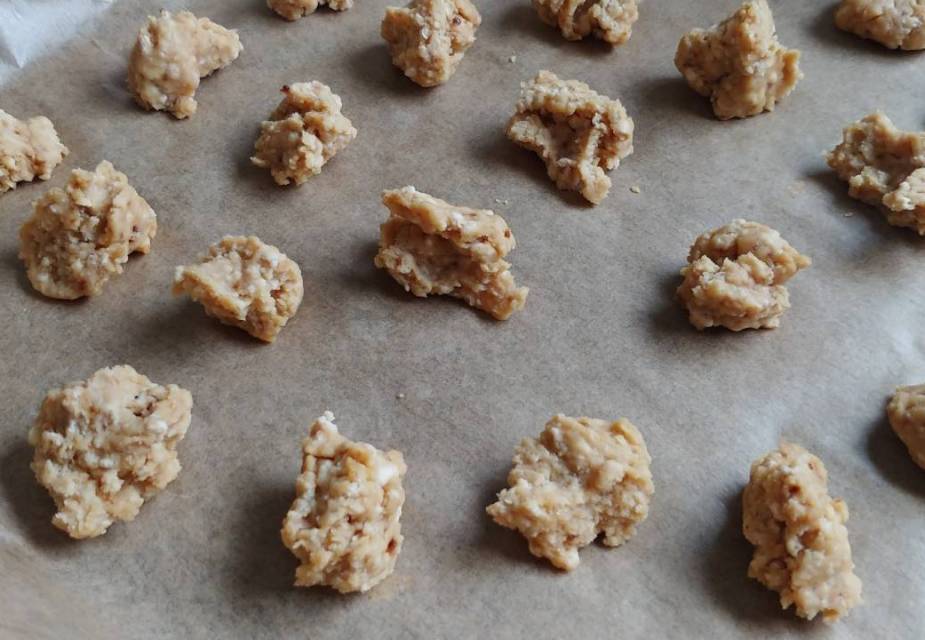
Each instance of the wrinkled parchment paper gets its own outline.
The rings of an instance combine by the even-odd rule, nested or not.
[[[881,107],[904,129],[925,126],[925,54],[892,52],[833,29],[830,2],[773,1],[781,40],[802,50],[805,78],[775,113],[727,124],[712,119],[707,102],[688,90],[671,62],[680,35],[730,14],[738,0],[646,1],[630,43],[613,51],[595,41],[569,43],[539,21],[526,0],[481,1],[484,24],[456,76],[443,88],[421,90],[392,68],[377,30],[388,0],[363,0],[344,14],[325,10],[288,24],[254,0],[189,0],[188,7],[240,32],[245,51],[231,67],[202,82],[199,112],[188,122],[137,109],[123,90],[127,54],[152,2],[121,0],[83,24],[75,36],[33,23],[28,47],[57,44],[0,83],[0,107],[20,117],[43,114],[51,118],[72,153],[47,184],[28,184],[0,197],[0,368],[5,396],[0,411],[0,632],[3,638],[313,638],[728,638],[755,637],[920,638],[924,624],[925,474],[914,466],[884,420],[884,403],[895,385],[925,381],[921,324],[924,245],[911,231],[888,227],[876,211],[851,199],[821,158],[848,122]],[[32,479],[25,435],[46,389],[125,362],[159,382],[181,384],[195,395],[194,420],[180,451],[184,472],[130,524],[115,524],[103,538],[74,543],[50,525],[53,503]],[[649,519],[622,549],[586,548],[578,570],[566,575],[531,557],[521,536],[495,526],[482,511],[504,484],[514,446],[556,413],[633,419],[648,440],[657,490]],[[330,408],[348,436],[403,451],[409,467],[403,529],[407,539],[394,576],[367,595],[344,597],[325,589],[290,588],[296,562],[279,541],[278,528],[293,494],[301,440],[311,420]],[[832,629],[780,612],[776,595],[744,577],[751,550],[740,534],[739,495],[753,461],[785,436],[819,454],[829,468],[832,494],[848,500],[850,537],[866,603]],[[415,300],[371,264],[384,210],[380,190],[409,184],[458,204],[494,209],[508,220],[519,245],[510,257],[517,280],[532,288],[525,311],[499,324],[451,299]],[[104,157],[121,169],[158,213],[160,227],[150,255],[134,259],[97,299],[69,304],[33,295],[17,257],[17,232],[35,198],[77,166],[91,168]],[[622,100],[636,122],[636,150],[615,173],[611,195],[596,209],[554,189],[537,158],[507,141],[502,132],[522,82],[544,67]],[[815,262],[789,284],[793,306],[776,332],[696,332],[672,297],[689,244],[698,233],[741,216],[768,223]],[[255,233],[300,262],[307,283],[304,306],[272,347],[209,320],[198,306],[169,294],[172,271],[226,233]],[[281,84],[316,79],[333,86],[360,136],[304,187],[283,189],[248,161],[259,123],[277,104]]]

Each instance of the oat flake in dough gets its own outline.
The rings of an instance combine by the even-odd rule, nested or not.
[[[347,10],[353,7],[353,0],[267,0],[267,6],[279,15],[287,20],[292,21],[298,20],[302,17],[313,13],[317,10],[319,6],[326,6],[335,11],[342,11]]]
[[[43,116],[38,116],[22,121],[0,109],[0,193],[13,189],[18,182],[27,182],[35,179],[48,180],[51,176],[53,170],[70,152],[61,142],[51,121]]]
[[[912,459],[925,470],[925,384],[921,385],[905,386],[897,388],[887,407],[888,419],[893,430],[906,446]]]
[[[636,0],[533,0],[533,4],[543,22],[558,28],[564,37],[569,40],[579,40],[591,34],[613,45],[623,44],[631,37],[633,24],[638,20],[639,14]]]
[[[835,23],[839,28],[864,38],[874,40],[891,49],[919,50],[925,48],[925,0],[842,0],[835,14]]]

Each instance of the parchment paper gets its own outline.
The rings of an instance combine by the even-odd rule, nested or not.
[[[182,3],[121,0],[0,86],[0,107],[22,118],[41,113],[51,118],[72,153],[47,184],[28,184],[0,197],[0,368],[5,396],[0,413],[0,637],[233,638],[705,638],[777,637],[920,638],[925,620],[924,473],[914,466],[884,420],[884,404],[895,385],[925,381],[921,326],[924,246],[912,231],[889,227],[876,210],[849,199],[820,156],[839,141],[842,125],[881,107],[904,129],[925,125],[923,54],[891,52],[833,29],[830,2],[776,1],[773,5],[782,43],[802,49],[805,78],[773,114],[721,124],[683,82],[671,63],[681,33],[729,15],[738,0],[647,1],[629,44],[612,51],[596,41],[569,43],[539,21],[526,0],[479,2],[484,19],[475,44],[448,85],[420,90],[392,67],[377,28],[388,0],[363,0],[344,14],[322,10],[294,24],[281,21],[258,0],[190,0],[186,6],[240,32],[245,51],[231,67],[202,82],[198,113],[188,122],[137,109],[124,91],[125,60],[146,14]],[[46,389],[127,362],[156,381],[181,384],[195,395],[194,420],[180,451],[183,473],[130,524],[116,524],[101,538],[75,543],[51,526],[52,502],[31,476],[26,433]],[[493,524],[482,511],[504,484],[514,446],[556,413],[633,419],[648,440],[657,490],[650,515],[633,540],[619,549],[588,546],[577,571],[564,575],[530,556],[522,537]],[[306,426],[327,408],[335,412],[342,431],[353,438],[403,451],[409,467],[402,553],[394,576],[367,595],[344,597],[325,589],[292,589],[295,561],[279,541],[278,528],[291,499]],[[832,629],[779,611],[777,596],[744,576],[751,551],[740,532],[740,493],[752,462],[784,437],[802,444],[825,460],[833,494],[848,500],[850,537],[866,603]],[[508,220],[519,245],[510,256],[517,281],[532,288],[525,311],[499,324],[451,299],[416,300],[371,265],[381,220],[380,190],[407,184],[462,205],[493,208]],[[68,305],[32,293],[17,257],[17,233],[34,199],[77,167],[91,168],[106,158],[120,168],[159,214],[159,230],[150,255],[132,260],[98,298]],[[545,67],[623,101],[636,123],[636,150],[615,173],[612,194],[596,209],[554,189],[537,157],[508,143],[502,132],[522,82]],[[696,332],[672,297],[688,247],[697,234],[741,215],[767,223],[815,261],[789,284],[793,306],[776,332]],[[272,347],[208,319],[197,305],[169,295],[172,272],[226,233],[255,233],[299,262],[307,282],[304,306]],[[331,84],[360,133],[356,141],[302,188],[280,188],[248,161],[259,123],[275,107],[281,84],[313,79]]]

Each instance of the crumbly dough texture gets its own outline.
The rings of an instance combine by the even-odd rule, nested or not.
[[[475,41],[475,33],[481,22],[481,16],[470,0],[413,0],[404,7],[387,7],[381,26],[381,35],[388,44],[393,64],[402,70],[405,75],[420,86],[431,87],[445,83],[454,74],[468,49]]]
[[[510,264],[503,259],[515,246],[515,239],[503,218],[492,211],[455,206],[409,187],[383,192],[383,202],[390,210],[390,217],[381,227],[379,250],[375,258],[375,265],[385,270],[408,291],[419,297],[442,294],[457,297],[501,320],[507,319],[512,313],[523,308],[528,292],[527,287],[517,287],[510,271]]]
[[[400,518],[405,497],[402,482],[407,469],[401,453],[394,450],[383,452],[368,444],[351,441],[339,433],[332,413],[326,412],[311,425],[302,446],[303,456],[302,469],[296,484],[296,497],[283,522],[281,533],[283,542],[301,562],[295,574],[295,586],[327,585],[343,593],[368,591],[392,573],[402,545]]]
[[[341,113],[342,101],[328,86],[319,81],[283,86],[282,91],[284,97],[267,121],[262,122],[261,131],[255,145],[255,152],[251,160],[256,166],[269,169],[276,183],[283,186],[292,183],[299,185],[321,172],[323,166],[337,153],[343,149],[356,137],[357,133],[350,120]]]
[[[621,545],[635,535],[637,525],[646,519],[654,489],[650,469],[651,460],[641,433],[626,419],[611,422],[589,418],[572,418],[559,414],[550,419],[538,439],[526,438],[519,444],[513,460],[514,465],[508,477],[509,488],[499,492],[498,501],[488,507],[487,512],[499,525],[519,531],[528,541],[531,554],[547,559],[559,569],[570,570],[579,565],[579,549],[591,543],[599,534],[603,534],[603,544],[613,547]]]
[[[285,19],[291,21],[297,20],[304,16],[314,13],[320,6],[328,6],[331,10],[338,11],[342,11],[347,10],[353,7],[353,0],[267,0],[267,6]]]
[[[48,180],[51,176],[53,170],[69,152],[68,148],[62,144],[51,121],[43,116],[38,116],[22,121],[0,109],[0,193],[13,189],[18,182],[27,182],[35,179]]]
[[[925,384],[920,385],[906,386],[897,388],[887,407],[889,421],[894,431],[906,446],[912,459],[925,470]]]
[[[569,40],[579,40],[591,34],[613,45],[624,44],[631,36],[632,28],[639,16],[636,0],[533,0],[533,4],[543,22],[558,28],[564,37]]]
[[[874,40],[891,49],[919,50],[925,48],[925,0],[842,0],[835,14],[835,23],[839,28],[864,38]]]
[[[779,325],[781,316],[789,307],[789,296],[784,284],[800,270],[809,266],[812,260],[797,251],[774,230],[762,224],[739,219],[701,235],[692,246],[688,256],[688,265],[681,270],[683,281],[676,293],[688,309],[690,321],[698,330],[720,325],[734,331],[746,329],[775,328]]]
[[[743,118],[774,110],[777,102],[791,92],[802,77],[798,64],[800,51],[783,47],[777,39],[773,17],[766,0],[753,0],[743,4],[730,18],[708,29],[694,29],[681,38],[676,52],[675,64],[693,90],[711,99],[714,114],[720,119]]]
[[[844,129],[842,142],[826,155],[829,166],[836,171],[840,179],[848,182],[850,196],[869,204],[880,207],[890,225],[912,228],[920,235],[925,235],[925,132],[905,132],[898,129],[883,112],[875,112],[850,125]]]
[[[606,173],[619,165],[620,160],[633,153],[634,123],[620,102],[597,93],[586,84],[576,80],[562,80],[551,72],[543,70],[534,79],[521,85],[521,94],[514,114],[507,126],[507,136],[514,142],[538,154],[546,164],[548,175],[560,189],[577,191],[594,204],[600,203],[609,192],[611,180]]]
[[[72,171],[65,189],[53,188],[35,202],[33,214],[20,228],[20,257],[26,265],[28,277],[33,287],[45,296],[68,300],[97,295],[111,276],[121,274],[130,254],[137,252],[147,254],[157,230],[156,215],[149,205],[128,182],[127,177],[104,160],[91,172],[79,169]]]
[[[274,246],[266,244],[254,236],[226,236],[209,248],[208,252],[197,264],[176,267],[173,289],[175,295],[188,294],[193,300],[201,303],[207,314],[225,324],[237,327],[266,342],[273,342],[280,331],[297,311],[303,298],[303,281],[299,266]]]
[[[66,385],[48,392],[29,434],[29,442],[35,449],[31,467],[39,483],[49,491],[58,509],[51,522],[77,540],[102,535],[116,520],[133,521],[143,503],[176,478],[181,468],[176,449],[186,433],[191,419],[192,398],[189,392],[177,386],[156,384],[126,365],[100,369],[87,380]]]
[[[149,110],[166,110],[180,120],[196,113],[197,103],[194,96],[201,79],[228,65],[237,58],[242,49],[238,34],[217,24],[206,18],[198,18],[188,11],[181,11],[174,15],[163,9],[158,17],[149,16],[145,25],[140,30],[130,58],[128,72],[128,86],[138,104]]]
[[[833,622],[861,602],[861,581],[855,574],[845,523],[848,519],[848,508],[842,500],[831,498],[828,493],[826,469],[821,460],[798,445],[785,443],[752,464],[749,482],[743,493],[743,532],[748,541],[756,547],[747,574],[779,594],[783,610],[795,604],[797,616],[810,620],[820,613],[826,622]]]

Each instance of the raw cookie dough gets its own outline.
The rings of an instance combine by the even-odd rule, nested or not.
[[[774,109],[776,102],[790,93],[802,76],[798,66],[800,51],[783,47],[777,39],[773,17],[766,0],[753,0],[743,4],[730,18],[708,29],[693,29],[680,40],[675,57],[675,64],[692,89],[704,96],[710,97],[715,115],[720,119],[741,118],[752,116]]]
[[[847,528],[848,508],[842,500],[831,498],[828,493],[826,469],[820,459],[795,444],[785,443],[752,464],[749,482],[743,493],[743,532],[748,541],[756,547],[747,575],[780,594],[782,609],[795,605],[797,616],[811,620],[820,612],[826,622],[832,622],[861,602],[861,581],[854,573]]]
[[[849,183],[849,195],[866,203],[880,207],[890,225],[915,229],[919,235],[925,235],[925,147],[925,132],[905,132],[897,129],[883,112],[875,112],[844,128],[843,141],[826,156],[829,166],[837,172],[839,178]]]
[[[45,296],[68,300],[97,295],[111,276],[121,274],[130,254],[136,252],[147,254],[157,230],[156,215],[149,205],[128,182],[127,177],[107,161],[102,161],[93,172],[73,170],[65,189],[53,188],[35,202],[33,215],[20,228],[20,257],[26,265],[28,277],[33,287]]]
[[[0,109],[0,193],[14,189],[18,182],[33,181],[36,177],[47,181],[51,176],[53,170],[70,151],[60,141],[52,122],[44,116],[33,117],[26,121],[21,121]]]
[[[168,111],[180,120],[196,113],[197,105],[194,95],[201,79],[228,65],[237,58],[242,49],[238,34],[219,25],[206,18],[198,18],[188,11],[180,11],[175,16],[163,9],[159,17],[149,16],[145,25],[140,30],[130,58],[128,72],[128,86],[138,104],[147,109]]]
[[[299,266],[274,246],[266,244],[254,236],[226,236],[210,247],[207,254],[196,264],[176,267],[173,289],[175,295],[188,294],[193,300],[201,303],[207,314],[224,324],[237,327],[266,342],[273,342],[280,331],[297,311],[303,298],[303,281]]]
[[[891,49],[919,50],[925,48],[925,0],[843,0],[835,13],[835,23],[839,28],[864,38],[874,40]]]
[[[303,457],[302,468],[296,484],[296,497],[283,522],[281,533],[283,542],[301,562],[295,573],[295,586],[327,585],[342,593],[365,592],[392,574],[402,544],[400,519],[405,496],[402,482],[407,469],[401,453],[394,450],[383,452],[369,444],[350,441],[339,433],[332,412],[326,412],[311,425],[302,445]]]
[[[679,297],[688,309],[690,321],[698,330],[719,325],[735,331],[752,328],[777,328],[780,318],[790,305],[787,289],[783,285],[800,270],[811,265],[811,259],[802,255],[783,239],[778,232],[762,224],[738,219],[731,223],[702,234],[691,247],[688,257],[688,265],[681,270],[683,281],[677,291]]]
[[[569,40],[579,40],[591,34],[613,45],[621,45],[630,38],[633,26],[639,16],[636,0],[590,0],[586,1],[566,0],[533,0],[533,4],[543,22],[558,28],[564,37]]]
[[[509,488],[498,493],[498,501],[487,508],[487,513],[501,526],[517,530],[528,539],[530,553],[545,558],[560,569],[571,570],[579,565],[579,549],[591,543],[602,533],[604,545],[613,547],[621,545],[635,535],[637,525],[646,519],[654,489],[649,466],[651,460],[641,433],[626,418],[613,422],[588,418],[571,418],[560,414],[550,419],[538,439],[528,438],[522,440],[513,459],[514,465],[508,477]]]
[[[192,396],[189,392],[175,385],[160,386],[126,365],[100,369],[87,380],[48,391],[38,416],[29,433],[29,442],[36,449],[31,467],[39,483],[49,491],[58,509],[51,522],[77,540],[101,535],[117,520],[132,521],[144,502],[175,479],[181,469],[175,449],[186,433],[191,419]]]
[[[551,72],[543,70],[534,79],[521,85],[521,94],[514,114],[507,126],[507,137],[517,144],[537,153],[545,162],[548,174],[560,189],[578,191],[590,202],[598,204],[606,197],[612,182],[605,172],[619,166],[619,161],[633,152],[634,122],[628,115],[620,102],[597,93],[586,84],[576,80],[563,81]]]
[[[920,385],[898,387],[887,407],[888,418],[892,428],[908,449],[910,455],[919,466],[925,469],[925,384]]]
[[[499,320],[504,320],[524,306],[528,291],[527,287],[517,287],[509,270],[511,265],[503,259],[515,246],[515,239],[503,218],[491,211],[455,206],[407,186],[402,189],[383,191],[383,202],[390,210],[390,217],[381,227],[379,250],[375,258],[375,265],[385,270],[408,291],[419,297],[435,294],[449,295],[463,299],[470,305],[483,310]]]
[[[299,185],[321,172],[323,166],[338,152],[344,148],[356,137],[357,133],[350,120],[341,113],[342,103],[340,97],[332,92],[328,86],[320,82],[313,82],[282,86],[284,98],[266,121],[262,122],[260,135],[255,143],[255,153],[251,160],[258,167],[269,168],[276,183],[285,186],[291,182]]]
[[[393,64],[401,69],[407,77],[422,87],[432,87],[446,82],[455,72],[469,47],[475,42],[475,32],[481,22],[481,16],[470,0],[413,0],[403,8],[387,7],[381,26],[381,35],[388,44]]]
[[[335,11],[342,11],[347,10],[353,7],[353,0],[267,0],[268,7],[287,20],[294,21],[299,19],[304,16],[314,13],[319,6],[326,6]]]

